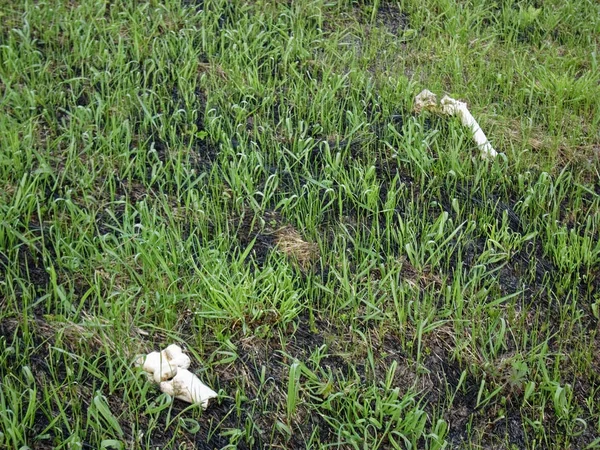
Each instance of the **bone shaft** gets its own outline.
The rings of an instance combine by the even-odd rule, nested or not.
[[[466,107],[460,107],[456,109],[461,120],[462,125],[468,128],[472,131],[474,140],[478,146],[478,148],[489,156],[496,156],[497,152],[493,148],[489,142],[485,134],[482,130],[478,123]]]

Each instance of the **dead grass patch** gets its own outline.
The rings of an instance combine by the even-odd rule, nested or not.
[[[214,75],[221,80],[226,81],[229,79],[226,72],[220,65],[212,63],[204,62],[198,63],[198,73],[203,74],[205,73]]]
[[[286,225],[275,231],[275,244],[277,249],[293,260],[297,262],[303,270],[308,270],[319,258],[319,252],[318,245],[304,239],[297,229],[290,225]]]
[[[241,217],[235,218],[238,237],[243,247],[247,246],[254,242],[253,253],[258,262],[264,261],[268,253],[273,250],[279,251],[289,259],[297,264],[302,271],[309,271],[320,257],[318,245],[305,239],[300,232],[279,213],[275,211],[267,211],[260,216],[250,212],[244,212]]]

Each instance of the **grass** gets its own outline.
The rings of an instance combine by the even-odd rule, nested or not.
[[[232,2],[220,0],[0,2],[0,448],[89,448],[415,448],[600,449],[600,240],[600,67],[600,7],[595,1],[380,1]],[[193,357],[192,370],[220,394],[206,412],[162,394],[132,365],[137,355],[177,342]],[[457,120],[412,113],[412,98],[424,88],[464,99],[502,158],[486,163]]]

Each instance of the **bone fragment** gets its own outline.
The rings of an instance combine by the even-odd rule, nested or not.
[[[417,114],[421,114],[422,110],[427,110],[433,112],[437,112],[438,108],[437,101],[437,96],[429,90],[425,89],[415,97],[414,109]]]
[[[454,99],[448,96],[443,97],[438,107],[436,95],[427,90],[424,90],[415,97],[415,102],[414,109],[417,114],[424,110],[444,115],[459,117],[463,126],[468,128],[472,132],[472,137],[481,152],[481,158],[486,159],[495,158],[498,154],[492,146],[476,120],[469,111],[466,103]]]
[[[160,387],[161,391],[189,403],[201,405],[205,410],[208,406],[209,400],[218,396],[218,394],[206,385],[193,373],[186,369],[179,369],[176,376],[170,380],[161,382]]]
[[[177,372],[178,366],[171,363],[166,354],[163,350],[162,352],[151,352],[146,357],[142,357],[142,364],[140,364],[140,359],[138,359],[138,365],[141,365],[144,370],[153,378],[156,383],[169,379],[175,376]]]
[[[191,362],[190,358],[186,355],[178,345],[172,344],[160,352],[152,352],[145,356],[140,356],[136,361],[136,365],[143,368],[149,378],[159,384],[162,391],[181,400],[207,408],[209,399],[217,397],[218,394],[200,381],[198,377],[188,370]]]
[[[167,357],[171,364],[183,369],[188,369],[190,365],[191,361],[189,357],[185,354],[179,346],[175,344],[171,344],[164,351]]]
[[[442,113],[448,115],[455,115],[459,117],[463,126],[468,128],[471,130],[473,138],[481,152],[481,157],[485,159],[494,158],[498,155],[496,151],[490,144],[485,134],[481,129],[478,123],[469,111],[466,103],[454,99],[448,96],[444,96],[440,102]]]

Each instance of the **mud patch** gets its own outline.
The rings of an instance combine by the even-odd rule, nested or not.
[[[257,215],[247,210],[241,217],[232,219],[242,249],[246,249],[249,245],[253,245],[251,253],[253,260],[260,265],[264,264],[270,251],[277,250],[283,254],[292,261],[296,262],[302,271],[309,271],[318,260],[320,256],[317,244],[306,240],[296,228],[285,220],[281,214],[275,211],[267,211],[262,215]]]
[[[236,348],[237,359],[231,364],[226,366],[215,365],[215,374],[221,388],[231,397],[236,397],[239,388],[244,394],[241,411],[238,407],[237,417],[234,421],[252,431],[250,442],[239,443],[254,448],[263,448],[267,446],[285,448],[305,448],[306,443],[304,439],[317,429],[321,439],[333,438],[333,431],[319,414],[311,414],[307,408],[301,405],[291,417],[286,414],[287,389],[290,366],[295,360],[306,361],[310,354],[323,345],[324,339],[322,333],[311,331],[305,321],[301,320],[297,330],[290,336],[286,336],[284,345],[276,336],[264,338],[254,336],[240,337],[231,340]],[[236,415],[232,410],[233,406],[228,399],[226,409],[217,410],[221,417],[231,417]],[[221,433],[226,432],[229,427],[220,425]],[[292,430],[291,436],[284,430]],[[214,413],[209,407],[208,414]],[[280,430],[275,433],[271,430]]]
[[[407,15],[400,10],[398,3],[388,2],[382,2],[377,10],[376,19],[378,25],[383,26],[391,33],[396,36],[399,36],[401,32],[407,28],[409,24],[409,19]]]
[[[16,260],[12,263],[6,254],[0,252],[0,280],[5,281],[8,270],[14,270],[20,279],[26,280],[34,286],[38,290],[45,289],[50,281],[49,275],[44,266],[42,257],[39,249],[34,253],[29,247],[23,246],[19,246],[16,250]]]

